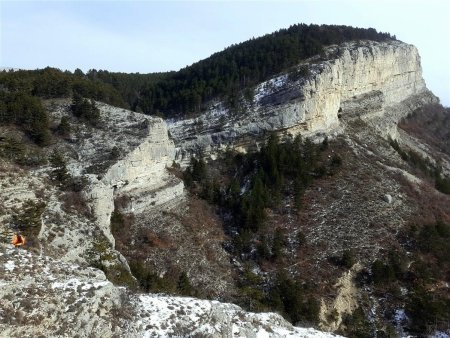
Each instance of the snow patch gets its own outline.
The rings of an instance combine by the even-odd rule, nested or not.
[[[337,336],[310,328],[304,328],[294,327],[277,314],[271,313],[252,313],[246,312],[236,305],[185,297],[172,297],[161,295],[147,295],[138,295],[139,312],[137,325],[141,328],[143,337],[167,337],[189,335],[212,336],[224,335],[244,338],[249,337],[265,338],[272,337],[310,337],[329,338]]]
[[[450,338],[450,331],[444,332],[440,331],[436,331],[436,332],[429,336],[429,338]]]
[[[271,79],[260,84],[255,88],[255,93],[254,98],[256,102],[258,102],[264,97],[271,94],[276,91],[280,89],[286,82],[288,77],[289,76],[285,74]]]
[[[8,271],[11,272],[15,269],[15,265],[14,261],[8,260],[10,261],[6,261],[8,262],[4,264],[5,271],[6,270]]]
[[[65,282],[55,282],[51,284],[52,289],[56,289],[60,288],[67,289],[72,289],[76,290],[80,285],[81,289],[81,290],[86,291],[92,289],[92,288],[97,289],[107,285],[111,283],[107,281],[106,281],[90,283],[88,282],[82,282],[78,279],[76,278],[72,278]]]
[[[408,320],[406,319],[408,319],[404,310],[405,309],[397,309],[395,312],[394,319],[396,323],[401,323]]]

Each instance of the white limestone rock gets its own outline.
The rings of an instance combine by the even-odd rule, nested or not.
[[[230,146],[247,148],[255,145],[254,139],[263,137],[266,132],[274,131],[294,135],[300,133],[307,136],[319,133],[332,133],[340,131],[340,122],[338,117],[356,109],[362,115],[375,112],[382,118],[387,108],[397,105],[406,99],[427,92],[420,63],[420,57],[415,46],[398,41],[377,42],[369,41],[358,42],[350,42],[327,48],[325,60],[315,57],[302,64],[309,64],[310,76],[291,81],[287,74],[282,74],[258,85],[254,91],[253,102],[244,104],[244,113],[231,113],[222,102],[214,102],[208,111],[195,119],[175,120],[168,121],[169,129],[177,147],[177,160],[182,162],[200,150],[213,156],[216,151]],[[366,111],[361,110],[360,102],[351,102],[365,95]],[[425,96],[429,102],[437,99],[431,95]]]
[[[182,181],[171,175],[166,171],[166,167],[170,166],[174,160],[175,152],[173,141],[169,139],[167,127],[164,121],[160,118],[156,118],[126,111],[122,111],[122,119],[131,114],[135,117],[140,119],[142,124],[146,124],[146,132],[139,141],[138,145],[122,158],[109,167],[100,179],[92,178],[91,188],[88,194],[93,206],[97,221],[110,242],[114,244],[114,239],[109,229],[110,217],[114,209],[114,198],[120,195],[127,194],[130,198],[141,201],[140,209],[150,206],[160,205],[183,195],[184,187]]]
[[[92,127],[70,115],[68,99],[46,101],[52,119],[55,123],[63,116],[67,116],[71,122],[73,131],[68,142],[61,140],[47,149],[49,154],[57,150],[66,158],[69,170],[74,177],[87,179],[87,184],[83,191],[87,206],[76,193],[61,191],[55,186],[47,183],[48,174],[52,169],[49,165],[28,171],[20,170],[11,165],[4,164],[0,180],[0,201],[4,210],[0,215],[0,242],[10,243],[14,226],[12,216],[19,211],[27,200],[45,204],[38,237],[41,251],[65,261],[81,264],[91,263],[100,256],[94,249],[100,245],[105,249],[104,256],[111,258],[111,262],[102,262],[102,264],[119,264],[128,269],[125,259],[114,248],[114,239],[110,230],[110,218],[114,208],[114,199],[118,196],[126,195],[135,201],[134,206],[140,210],[161,205],[184,196],[183,182],[168,172],[165,168],[173,163],[175,152],[174,144],[169,138],[167,127],[163,120],[97,102],[101,116],[100,127]],[[105,238],[109,244],[106,249]]]
[[[383,199],[386,203],[391,204],[393,200],[392,196],[389,194],[385,194],[383,197]]]
[[[276,313],[250,313],[233,304],[185,297],[176,297],[148,294],[131,294],[125,288],[117,287],[108,281],[100,270],[62,262],[58,260],[0,244],[0,336],[11,337],[37,336],[52,337],[74,336],[87,337],[94,335],[100,337],[169,337],[191,335],[214,337],[310,337],[330,338],[339,336],[312,329],[294,327]]]
[[[107,337],[121,335],[126,324],[123,314],[121,291],[106,279],[104,274],[99,270],[91,268],[83,268],[77,265],[70,264],[44,256],[38,256],[25,250],[13,248],[0,244],[0,336],[5,337],[43,336],[48,337],[76,336],[87,337],[94,331],[96,336]]]

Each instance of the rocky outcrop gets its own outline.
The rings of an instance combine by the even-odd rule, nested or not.
[[[54,169],[45,164],[32,170],[21,169],[8,163],[4,164],[4,175],[0,175],[0,242],[9,243],[13,232],[19,226],[31,226],[27,224],[16,224],[31,203],[35,205],[42,204],[39,228],[30,240],[43,252],[68,262],[75,262],[79,264],[98,264],[101,259],[103,265],[117,264],[126,266],[125,259],[114,248],[114,239],[110,230],[110,218],[113,211],[115,198],[125,195],[131,202],[131,211],[140,211],[172,201],[183,196],[184,188],[182,181],[169,173],[165,168],[173,162],[175,151],[174,143],[169,138],[165,122],[159,118],[154,118],[97,102],[101,116],[101,122],[95,127],[85,124],[70,114],[69,103],[66,99],[46,101],[52,119],[55,124],[65,115],[73,128],[69,138],[61,139],[46,150],[48,158],[54,150],[62,154],[66,161],[68,170],[82,188],[81,192],[58,188],[58,183],[48,184],[49,174]],[[103,252],[102,257],[108,257],[110,262],[106,263],[99,256],[99,247]]]
[[[131,202],[130,211],[142,212],[146,207],[160,205],[183,195],[183,182],[166,172],[166,167],[170,166],[174,160],[175,150],[173,141],[169,140],[167,128],[165,122],[159,118],[152,118],[144,115],[122,111],[121,119],[126,119],[128,114],[140,119],[139,123],[145,127],[139,144],[121,159],[117,160],[99,179],[93,177],[91,187],[88,193],[98,223],[109,240],[113,243],[114,239],[109,229],[110,218],[114,208],[114,200],[116,196],[127,195]]]
[[[47,257],[35,255],[25,250],[9,248],[0,244],[0,337],[44,336],[49,337],[75,336],[86,337],[95,332],[95,336],[108,337],[120,335],[123,331],[125,323],[123,298],[120,291],[113,284],[106,280],[105,275],[99,270],[91,268],[84,268]]]
[[[339,131],[341,117],[358,107],[358,114],[367,114],[376,112],[381,117],[389,107],[393,107],[410,98],[428,92],[423,79],[418,51],[414,46],[398,41],[372,42],[354,42],[328,47],[324,56],[313,58],[299,65],[299,69],[307,65],[309,69],[309,76],[299,77],[294,73],[282,74],[255,87],[252,100],[243,102],[238,113],[226,108],[222,102],[213,103],[208,111],[196,118],[169,122],[169,129],[177,147],[177,159],[181,161],[198,151],[214,154],[215,150],[231,146],[248,148],[254,141],[248,141],[247,137],[261,137],[267,132],[275,131],[294,135],[301,133],[307,136],[323,132],[329,134]],[[367,111],[361,110],[360,100],[366,102]],[[424,99],[430,101],[436,100],[431,94]]]
[[[212,301],[181,297],[170,297],[159,295],[139,295],[139,303],[141,312],[139,324],[147,328],[146,332],[148,336],[168,337],[179,336],[205,336],[213,338],[232,337],[252,338],[263,337],[282,338],[295,337],[299,338],[316,337],[329,338],[338,336],[309,328],[294,327],[278,314],[274,313],[253,313],[245,311],[237,305]]]
[[[320,328],[326,331],[336,331],[340,326],[345,315],[347,314],[351,315],[358,306],[358,299],[357,301],[358,291],[354,281],[357,273],[361,271],[362,267],[358,262],[349,271],[345,272],[341,278],[340,277],[334,286],[338,291],[336,297],[331,304],[327,305],[322,298],[320,313]]]
[[[42,336],[49,337],[75,336],[82,337],[163,337],[186,336],[231,337],[338,337],[318,330],[294,327],[277,314],[271,313],[250,313],[233,304],[191,298],[144,294],[131,294],[124,288],[118,288],[108,281],[100,270],[82,267],[0,244],[0,337]]]

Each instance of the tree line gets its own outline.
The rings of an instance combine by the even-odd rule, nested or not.
[[[107,103],[119,107],[127,108],[128,104],[123,100],[120,92],[111,85],[102,81],[94,81],[90,79],[78,69],[73,74],[69,71],[62,71],[55,68],[48,67],[44,69],[32,70],[6,71],[0,72],[0,91],[10,93],[19,93],[44,99],[59,98],[65,98],[70,97],[75,93],[84,97]]]
[[[367,29],[333,25],[314,25],[298,24],[264,36],[233,45],[200,61],[178,71],[144,74],[135,73],[130,74],[91,69],[85,74],[78,68],[73,73],[49,67],[37,70],[4,71],[0,73],[0,90],[11,92],[19,92],[42,98],[52,98],[69,97],[75,92],[84,97],[149,114],[157,114],[169,117],[186,115],[200,112],[210,100],[218,97],[232,102],[242,89],[249,88],[264,80],[297,64],[302,60],[322,53],[324,46],[355,40],[367,40],[384,41],[396,38],[388,33],[377,32],[374,28]]]
[[[241,91],[245,88],[250,94],[252,86],[292,66],[309,57],[322,53],[324,46],[351,40],[366,39],[380,41],[396,38],[387,33],[380,33],[371,28],[365,29],[346,26],[298,24],[279,31],[232,46],[192,65],[175,72],[144,74],[125,74],[92,69],[85,74],[79,69],[72,72],[49,67],[37,70],[0,71],[0,124],[13,124],[23,129],[36,144],[43,146],[48,144],[50,137],[48,116],[39,99],[64,98],[73,96],[89,110],[88,103],[80,100],[82,98],[91,99],[149,114],[155,114],[169,117],[200,113],[211,99],[220,98],[231,104],[238,101]],[[95,120],[96,111],[92,108],[88,115]],[[85,120],[87,116],[79,113]]]
[[[299,63],[300,61],[322,53],[324,46],[355,40],[367,40],[384,41],[396,38],[388,33],[381,33],[372,28],[367,29],[333,25],[314,25],[298,24],[258,38],[254,38],[245,42],[230,46],[224,50],[168,76],[160,81],[146,85],[140,92],[139,108],[148,114],[162,114],[169,117],[191,113],[198,113],[212,99],[219,97],[229,98],[238,95],[240,90],[251,87],[284,70]]]

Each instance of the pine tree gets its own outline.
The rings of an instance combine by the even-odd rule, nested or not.
[[[74,92],[72,100],[71,109],[72,113],[77,117],[85,121],[91,125],[95,126],[99,124],[100,120],[100,112],[93,100],[88,100],[83,98],[78,92]]]
[[[273,259],[279,259],[282,255],[282,251],[285,244],[285,241],[284,236],[281,229],[277,228],[275,232],[272,247],[272,251]]]
[[[66,116],[63,116],[61,119],[60,123],[57,128],[58,133],[63,136],[65,137],[69,135],[71,131],[71,126],[69,120],[70,119]]]
[[[71,177],[67,169],[66,161],[62,155],[59,152],[55,151],[51,154],[50,158],[50,162],[53,169],[50,175],[51,178],[56,181],[59,182],[62,187],[67,187],[70,183]]]
[[[191,296],[193,295],[193,289],[191,285],[188,277],[185,271],[180,276],[177,284],[177,288],[178,290],[182,295]]]

